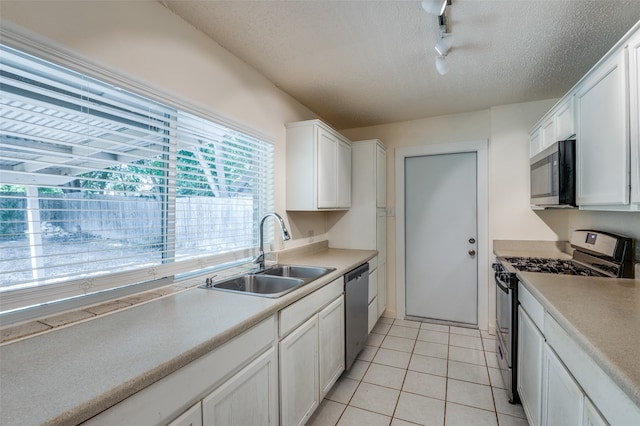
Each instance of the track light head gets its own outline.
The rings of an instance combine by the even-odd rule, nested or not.
[[[435,60],[436,68],[439,73],[439,74],[444,75],[449,71],[449,65],[446,59],[446,56],[440,55],[438,56],[437,56]]]
[[[446,56],[451,48],[453,43],[453,35],[449,34],[442,34],[439,39],[435,46],[435,49],[438,54],[442,56]]]
[[[439,16],[443,14],[447,4],[447,0],[422,0],[422,8],[428,13],[435,16]]]

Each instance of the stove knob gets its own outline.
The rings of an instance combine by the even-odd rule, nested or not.
[[[471,249],[468,251],[469,255],[474,256],[476,253],[477,252],[473,249]]]

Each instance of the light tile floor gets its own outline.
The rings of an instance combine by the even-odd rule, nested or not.
[[[323,401],[308,423],[313,426],[383,425],[400,426],[420,425],[455,426],[487,425],[498,426],[528,426],[521,404],[513,405],[508,403],[497,363],[495,351],[495,337],[473,329],[403,320],[395,320],[383,317],[378,322],[367,340],[367,344],[350,370],[342,376]]]

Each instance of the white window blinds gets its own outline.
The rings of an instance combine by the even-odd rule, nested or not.
[[[0,59],[0,312],[163,278],[249,257],[257,246],[257,223],[260,216],[273,207],[273,148],[270,144],[216,123],[3,46]]]

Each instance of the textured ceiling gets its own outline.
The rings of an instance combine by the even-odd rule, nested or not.
[[[559,97],[571,88],[640,18],[640,0],[454,0],[448,9],[449,27],[454,36],[453,46],[447,58],[451,69],[444,77],[436,72],[434,47],[437,36],[437,19],[423,11],[420,1],[353,1],[345,0],[251,1],[159,0],[167,7],[264,75],[276,85],[339,129],[367,126],[481,109],[499,105]]]

